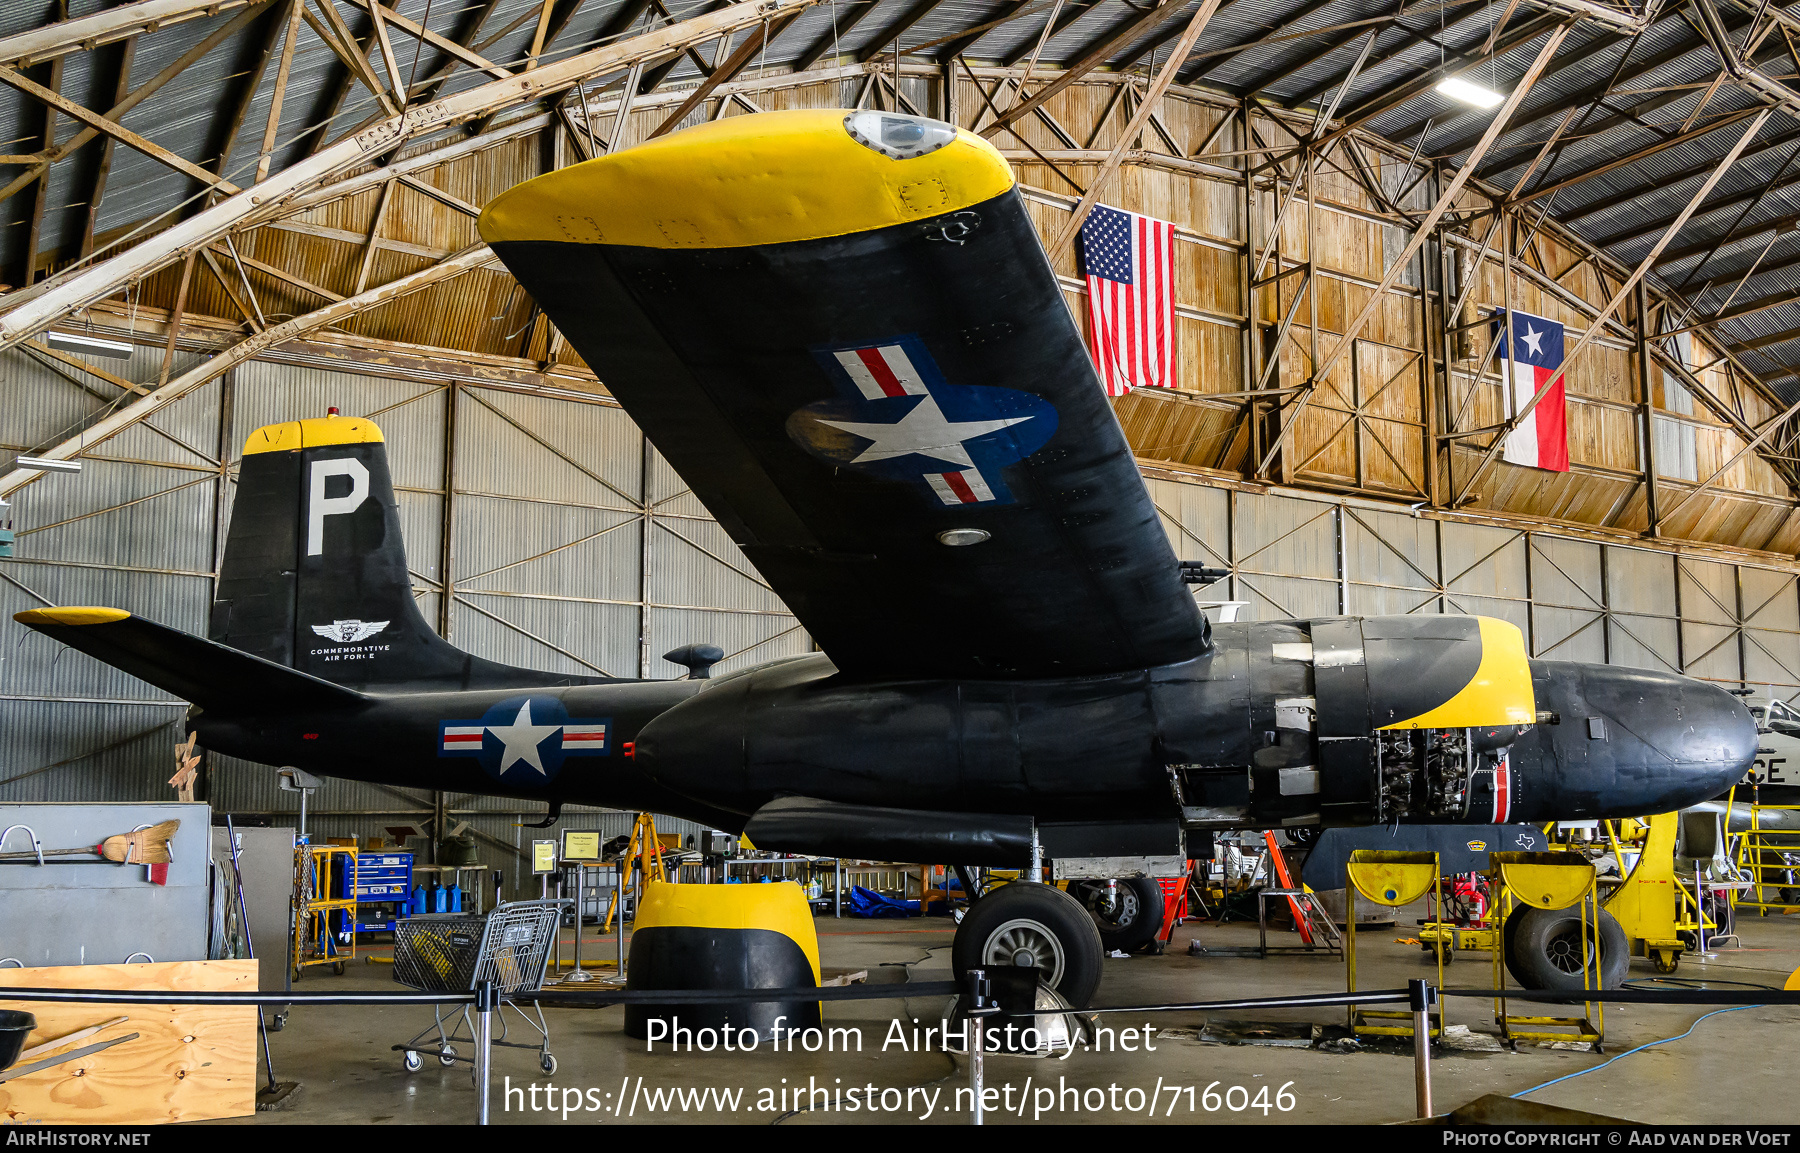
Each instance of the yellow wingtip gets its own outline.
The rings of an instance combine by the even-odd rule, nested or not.
[[[107,607],[67,606],[22,611],[14,614],[14,620],[25,625],[51,625],[80,626],[109,623],[129,618],[132,614],[124,610]]]
[[[966,209],[1006,192],[1016,183],[1010,165],[989,141],[961,129],[947,146],[914,158],[893,159],[855,141],[845,127],[847,109],[796,109],[730,117],[697,126],[529,180],[495,197],[480,216],[479,232],[488,243],[549,241],[659,248],[723,249],[810,240],[875,230]]]

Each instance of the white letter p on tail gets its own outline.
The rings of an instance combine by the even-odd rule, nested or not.
[[[370,476],[366,466],[353,457],[313,461],[310,466],[310,486],[308,506],[307,556],[322,554],[324,520],[325,516],[349,514],[359,508],[369,494]],[[348,476],[351,482],[350,493],[340,497],[325,496],[327,481],[331,476]]]

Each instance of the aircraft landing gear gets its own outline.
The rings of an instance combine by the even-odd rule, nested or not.
[[[1089,908],[1097,925],[1104,951],[1116,950],[1132,953],[1154,947],[1163,922],[1164,902],[1161,887],[1154,878],[1124,878],[1111,883],[1101,881],[1079,882],[1070,884],[1070,892]]]
[[[953,970],[959,981],[967,970],[978,968],[990,969],[1023,964],[1037,969],[1042,983],[1057,990],[1075,1009],[1085,1008],[1097,988],[1103,961],[1101,938],[1092,917],[1077,899],[1051,886],[1029,882],[1011,882],[991,892],[972,904],[957,930],[952,949]]]

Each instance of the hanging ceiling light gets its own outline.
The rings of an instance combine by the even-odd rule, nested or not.
[[[129,359],[134,351],[130,343],[98,337],[90,334],[70,333],[52,330],[47,334],[47,342],[51,348],[72,353],[105,357],[115,359]]]
[[[1503,103],[1505,96],[1490,89],[1460,77],[1453,76],[1445,79],[1436,85],[1436,92],[1482,109],[1491,109]]]

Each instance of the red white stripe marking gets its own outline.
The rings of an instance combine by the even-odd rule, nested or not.
[[[1503,753],[1494,770],[1494,791],[1493,824],[1507,824],[1510,814],[1510,794],[1511,780],[1509,755]]]
[[[926,395],[928,390],[901,346],[888,345],[877,347],[837,351],[834,355],[866,399],[911,395]]]
[[[994,495],[977,468],[953,472],[926,475],[926,479],[945,505],[980,503],[995,500]]]
[[[485,726],[460,727],[447,727],[443,730],[443,751],[452,751],[482,747]]]
[[[607,739],[606,725],[565,727],[562,736],[562,745],[564,750],[597,744],[603,745]]]

